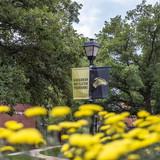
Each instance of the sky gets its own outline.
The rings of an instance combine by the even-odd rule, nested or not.
[[[135,8],[137,4],[139,4],[143,1],[141,0],[74,0],[84,5],[80,11],[80,15],[79,18],[80,22],[77,24],[75,24],[73,25],[79,34],[83,34],[85,37],[94,38],[96,33],[100,33],[98,32],[103,28],[104,24],[105,21],[109,21],[109,20],[117,15],[121,15],[123,17],[125,16],[127,11]],[[147,0],[147,3],[151,4],[155,4],[157,1],[160,2],[160,0]]]

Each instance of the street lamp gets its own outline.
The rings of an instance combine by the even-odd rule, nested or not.
[[[99,47],[100,48],[99,44],[98,44],[93,40],[95,39],[90,39],[90,41],[89,42],[85,42],[84,45],[84,47],[86,55],[88,58],[90,65],[91,66],[93,66],[93,62],[96,57]]]
[[[98,50],[100,47],[100,45],[95,42],[94,39],[90,39],[90,41],[89,42],[85,42],[84,44],[84,48],[87,58],[88,56],[89,63],[89,67],[90,71],[92,70],[94,66],[93,62],[96,57]],[[92,118],[92,123],[90,127],[90,133],[94,134],[95,132],[96,134],[97,128],[96,130],[97,126],[97,122],[98,118],[97,120],[97,115],[93,115]],[[90,103],[94,103],[94,100],[92,98],[92,90],[90,90],[90,97],[89,101]],[[90,82],[91,84],[91,81]]]

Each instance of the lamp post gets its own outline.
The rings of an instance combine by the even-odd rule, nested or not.
[[[93,62],[95,59],[98,52],[99,47],[100,48],[99,44],[94,41],[94,39],[90,39],[90,41],[89,42],[85,42],[84,45],[84,49],[87,57],[89,61],[89,67],[90,71],[93,67],[95,67],[94,63]],[[92,118],[92,123],[90,129],[90,133],[94,134],[96,132],[97,124],[97,115],[93,115]],[[94,101],[92,97],[92,91],[91,89],[89,94],[90,96],[89,101],[90,103],[94,103]]]
[[[85,52],[87,57],[88,57],[89,62],[89,66],[92,67],[94,65],[93,62],[96,57],[99,47],[100,48],[99,44],[98,44],[93,40],[95,39],[90,39],[90,41],[89,42],[85,42],[84,45]]]

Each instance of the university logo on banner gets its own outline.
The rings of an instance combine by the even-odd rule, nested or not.
[[[109,72],[111,67],[94,67],[90,68],[90,97],[93,99],[102,99],[107,97],[108,95],[109,85],[108,87],[109,76]]]
[[[73,95],[73,99],[89,99],[89,67],[84,67],[86,68],[72,68],[72,79]]]

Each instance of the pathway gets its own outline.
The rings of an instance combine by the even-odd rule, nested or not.
[[[44,155],[39,152],[44,151],[51,149],[59,147],[62,147],[59,145],[56,146],[52,146],[39,149],[35,149],[25,152],[25,151],[23,152],[19,152],[8,154],[10,156],[16,155],[20,155],[28,153],[31,157],[34,157],[46,160],[64,160],[66,159],[51,156]]]

